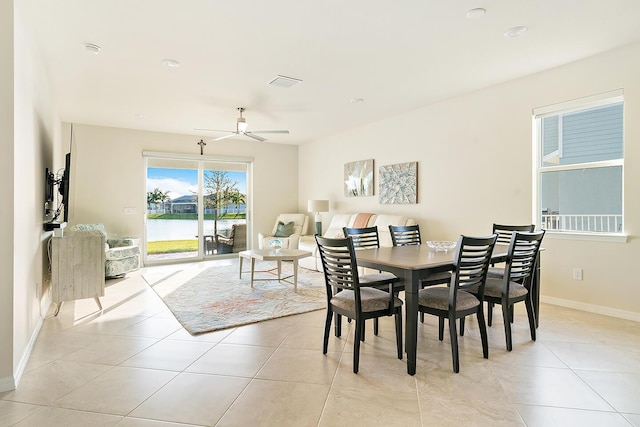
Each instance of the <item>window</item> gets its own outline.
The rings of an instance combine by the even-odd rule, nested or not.
[[[534,109],[535,172],[534,189],[536,212],[536,225],[549,231],[570,233],[623,234],[623,99],[622,90],[603,94],[555,105]]]

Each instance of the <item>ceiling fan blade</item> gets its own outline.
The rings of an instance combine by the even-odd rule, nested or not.
[[[259,141],[262,142],[266,141],[266,139],[259,136],[255,135],[250,132],[247,132],[243,134],[249,137]]]
[[[225,130],[210,129],[204,128],[194,128],[194,131],[201,131],[218,132],[235,133],[235,131]]]
[[[291,133],[287,130],[260,130],[256,131],[252,131],[252,133],[259,133],[278,134],[287,134]]]
[[[212,141],[218,141],[226,139],[234,136],[238,134],[235,132],[233,132],[228,135],[227,135],[220,137],[212,139]]]

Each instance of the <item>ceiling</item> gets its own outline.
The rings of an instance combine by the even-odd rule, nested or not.
[[[244,107],[249,130],[289,129],[290,135],[263,135],[274,143],[299,144],[402,113],[454,96],[548,69],[640,40],[640,0],[402,0],[328,0],[313,2],[302,0],[256,0],[234,1],[204,0],[23,0],[15,3],[19,20],[23,20],[44,61],[62,121],[69,122],[196,135],[211,139],[225,134],[218,132],[198,132],[194,128],[234,130],[238,107]],[[278,74],[303,80],[289,89],[268,84]],[[528,30],[518,38],[507,38],[502,34],[512,26],[528,26]],[[483,16],[470,20],[465,14],[474,7],[487,9]],[[101,47],[96,56],[85,49],[87,42]],[[163,59],[177,60],[181,66],[166,67]],[[229,145],[235,138],[218,142]]]

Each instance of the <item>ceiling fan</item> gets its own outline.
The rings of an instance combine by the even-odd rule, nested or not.
[[[237,118],[235,131],[226,130],[204,129],[195,129],[193,130],[202,131],[225,132],[230,134],[221,137],[215,138],[211,141],[217,141],[232,137],[236,135],[243,135],[252,138],[261,142],[266,141],[266,138],[256,135],[257,133],[280,134],[289,134],[289,130],[274,130],[252,131],[253,132],[248,131],[248,125],[245,119],[241,114],[246,110],[242,106],[237,108],[241,116]]]

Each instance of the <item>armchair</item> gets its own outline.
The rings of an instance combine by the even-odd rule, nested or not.
[[[216,235],[216,240],[217,254],[236,253],[245,250],[247,245],[246,240],[246,224],[233,224],[229,237],[219,234]]]
[[[269,248],[271,240],[276,239],[280,239],[282,248],[289,249],[298,249],[299,240],[301,236],[306,234],[308,230],[308,216],[305,214],[280,214],[276,219],[272,232],[269,234],[258,233],[258,243],[259,249]],[[278,233],[279,224],[281,230],[285,233]],[[290,223],[293,223],[292,230]]]
[[[103,224],[77,224],[70,227],[70,231],[83,231],[96,230],[101,232],[105,237],[105,278],[111,278],[120,277],[131,271],[139,270],[140,266],[140,249],[135,239],[129,238],[109,238]]]

